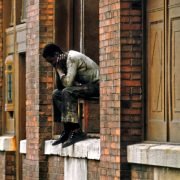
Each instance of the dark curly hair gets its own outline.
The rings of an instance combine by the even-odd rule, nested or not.
[[[58,45],[57,45],[53,43],[50,43],[48,44],[44,47],[42,55],[44,58],[49,57],[54,57],[57,52],[61,54],[63,53],[63,52]]]

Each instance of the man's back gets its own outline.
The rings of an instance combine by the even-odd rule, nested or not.
[[[66,76],[62,80],[65,86],[72,86],[74,81],[76,81],[83,84],[99,81],[99,68],[97,64],[91,59],[85,55],[79,52],[72,50],[71,49],[68,53],[67,60],[67,72]]]

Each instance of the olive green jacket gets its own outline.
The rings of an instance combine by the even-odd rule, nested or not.
[[[61,70],[57,68],[57,72],[61,81],[63,86],[65,87],[69,87],[75,85],[74,83],[77,82],[83,84],[95,82],[99,80],[99,68],[97,64],[91,59],[85,55],[79,52],[72,50],[71,49],[68,53],[67,60],[67,64],[66,62],[67,68],[67,73],[63,75]]]

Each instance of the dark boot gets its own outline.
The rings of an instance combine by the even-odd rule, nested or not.
[[[59,138],[52,143],[53,147],[55,145],[61,144],[59,143],[64,143],[68,138],[71,131],[71,129],[67,123],[64,123],[64,131],[61,133]]]
[[[65,142],[64,143],[62,146],[64,148],[76,143],[77,142],[84,140],[87,138],[86,134],[79,128],[80,129],[76,129],[71,132],[67,141]]]

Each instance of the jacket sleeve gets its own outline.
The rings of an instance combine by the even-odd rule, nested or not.
[[[64,87],[61,81],[57,71],[56,72],[56,76],[55,74],[56,78],[56,84],[55,84],[57,89],[60,90],[62,90]]]
[[[65,87],[69,87],[73,85],[77,72],[78,62],[75,60],[71,59],[71,57],[69,57],[69,59],[67,61],[67,74],[61,77],[60,75],[62,83]]]

